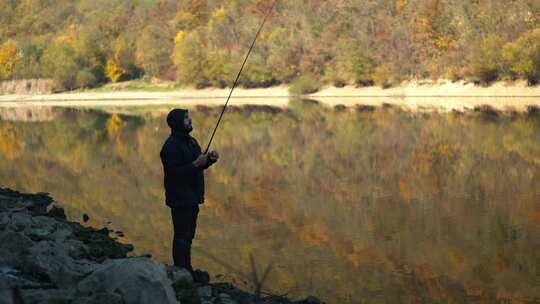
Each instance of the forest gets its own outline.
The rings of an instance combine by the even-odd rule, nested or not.
[[[0,0],[0,80],[34,79],[39,78],[53,79],[57,91],[96,87],[108,83],[140,78],[166,80],[200,88],[209,86],[224,87],[231,86],[244,56],[268,8],[277,1],[261,34],[240,83],[244,87],[263,87],[281,84],[296,86],[302,92],[314,91],[322,85],[378,85],[384,87],[395,86],[404,80],[421,79],[436,79],[465,80],[485,85],[497,80],[524,79],[532,86],[540,81],[540,2],[536,0],[364,0],[227,0]]]

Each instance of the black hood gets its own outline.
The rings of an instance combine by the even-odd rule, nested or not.
[[[188,114],[188,110],[184,109],[172,109],[167,116],[167,123],[171,129],[173,133],[181,133],[188,134],[191,132],[192,128],[186,128],[184,124],[184,120],[187,114]]]

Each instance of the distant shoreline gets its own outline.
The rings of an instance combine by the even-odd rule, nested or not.
[[[361,105],[379,106],[385,104],[389,104],[413,111],[446,111],[471,109],[483,105],[488,105],[498,110],[505,110],[524,111],[530,105],[540,106],[540,86],[529,87],[523,82],[508,83],[504,82],[497,82],[488,87],[480,87],[471,83],[443,81],[432,82],[428,81],[418,81],[405,84],[401,86],[384,89],[377,87],[326,87],[316,93],[300,96],[300,98],[318,100],[322,105],[351,107]],[[54,94],[34,95],[0,95],[0,107],[5,108],[36,107],[46,106],[51,107],[81,107],[85,108],[106,107],[173,106],[219,106],[224,104],[229,93],[229,88],[220,89],[216,88],[197,89],[185,88],[171,91],[84,91]],[[296,97],[290,95],[287,86],[282,85],[268,88],[258,88],[252,89],[236,88],[230,101],[230,105],[260,105],[284,108],[288,106],[289,100]]]

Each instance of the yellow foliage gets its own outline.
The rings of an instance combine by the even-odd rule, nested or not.
[[[313,245],[322,245],[328,242],[330,238],[328,232],[325,228],[326,227],[312,225],[314,226],[307,226],[302,229],[299,230],[299,236],[302,240],[308,244]]]
[[[224,17],[225,17],[225,10],[222,6],[221,8],[216,9],[213,14],[213,17],[216,18],[220,19]]]
[[[465,264],[462,257],[455,252],[450,252],[449,251],[448,256],[453,265],[455,266],[457,271],[463,271],[465,268]]]
[[[12,160],[16,158],[17,155],[19,155],[21,148],[20,144],[17,139],[13,126],[7,124],[0,127],[0,153],[4,155],[8,160]]]
[[[119,131],[124,124],[124,123],[121,117],[117,114],[113,114],[107,121],[106,126],[108,135],[111,136],[115,136]]]
[[[186,32],[184,31],[179,31],[175,37],[174,42],[176,43],[174,44],[179,44],[184,40],[186,36]]]
[[[396,0],[395,5],[395,9],[398,14],[399,14],[404,10],[407,5],[407,0]]]
[[[436,150],[437,154],[446,158],[450,158],[453,157],[454,153],[449,144],[443,143],[437,145]]]
[[[109,79],[114,82],[118,82],[121,78],[126,72],[116,61],[112,59],[108,59],[107,61],[106,68],[106,74]]]
[[[0,78],[7,78],[11,77],[11,75],[15,66],[19,60],[18,50],[14,42],[10,41],[6,41],[0,48]]]
[[[444,37],[440,37],[436,38],[434,43],[437,48],[441,50],[445,50],[449,48],[452,41],[451,37],[447,36],[442,36]]]

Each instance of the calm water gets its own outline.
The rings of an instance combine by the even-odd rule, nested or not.
[[[229,111],[217,135],[214,147],[221,153],[221,161],[207,172],[207,201],[201,211],[194,253],[194,266],[209,270],[216,280],[231,281],[247,289],[253,288],[255,270],[260,278],[267,267],[271,272],[263,284],[264,291],[296,297],[313,294],[330,303],[536,303],[540,300],[540,118],[532,114],[455,113],[443,114],[408,114],[389,108],[370,111],[342,111],[296,102],[286,111],[248,107]],[[0,185],[24,191],[48,191],[60,202],[72,219],[79,220],[84,212],[90,216],[89,225],[106,225],[125,234],[121,240],[135,244],[138,253],[150,253],[159,260],[170,263],[171,224],[169,210],[163,203],[162,174],[159,151],[168,132],[163,115],[124,116],[106,114],[94,111],[54,110],[37,117],[37,121],[0,121]],[[196,137],[204,145],[218,113],[213,109],[192,110]]]

